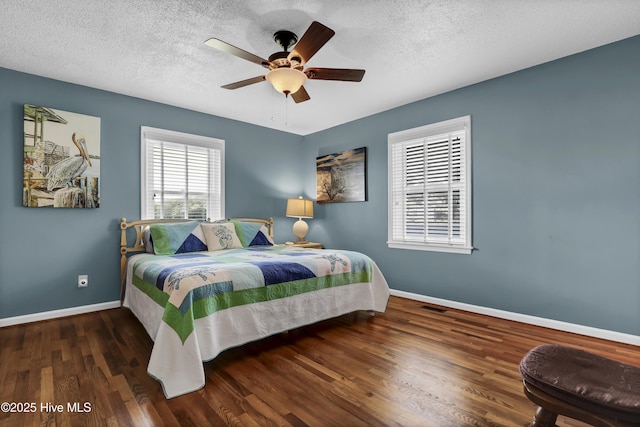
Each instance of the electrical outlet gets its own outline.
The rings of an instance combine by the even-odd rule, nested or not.
[[[78,287],[80,288],[87,287],[88,285],[88,275],[79,275],[78,278]]]

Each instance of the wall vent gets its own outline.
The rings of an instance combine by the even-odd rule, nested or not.
[[[422,305],[422,307],[421,308],[432,311],[440,313],[443,313],[447,311],[446,309],[440,307],[427,305]]]

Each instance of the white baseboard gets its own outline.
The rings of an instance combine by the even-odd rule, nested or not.
[[[0,319],[0,327],[10,326],[20,324],[52,319],[62,317],[98,311],[120,307],[120,301],[114,301],[102,303],[82,306],[37,313]]]
[[[581,325],[550,319],[501,310],[443,299],[397,290],[391,289],[391,295],[433,304],[490,316],[549,328],[618,342],[640,346],[640,336],[628,334]],[[69,308],[0,319],[0,327],[3,327],[86,313],[121,307],[120,301],[112,301],[103,303]]]
[[[629,344],[640,346],[640,336],[633,335],[576,324],[512,312],[448,300],[391,289],[391,295],[447,307],[514,321],[520,322],[562,331]]]

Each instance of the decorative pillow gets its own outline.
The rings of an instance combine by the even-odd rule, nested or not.
[[[241,242],[243,247],[256,246],[272,246],[275,244],[269,235],[267,227],[263,224],[250,222],[230,221],[234,224],[236,232]]]
[[[150,227],[146,227],[143,232],[143,243],[145,247],[145,250],[147,253],[154,254],[153,241],[151,237]]]
[[[160,224],[154,224],[150,226],[150,233],[153,244],[154,253],[158,255],[169,255],[179,253],[204,251],[208,250],[205,242],[205,238],[200,227],[200,221],[191,221],[187,222]]]
[[[209,251],[215,251],[225,249],[234,249],[243,247],[241,242],[237,236],[235,226],[231,223],[204,223],[200,225],[203,231],[207,245]]]

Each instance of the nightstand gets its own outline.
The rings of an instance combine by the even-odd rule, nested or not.
[[[286,243],[287,246],[291,246],[305,248],[323,249],[323,244],[318,242],[314,242],[298,243],[292,242],[294,243]]]

